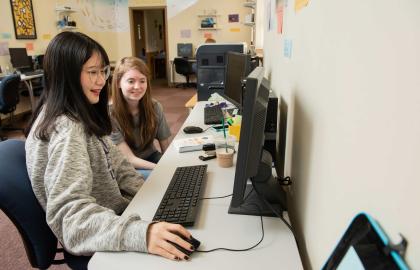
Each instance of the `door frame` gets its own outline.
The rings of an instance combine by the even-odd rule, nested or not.
[[[136,36],[135,33],[136,29],[134,25],[133,24],[133,15],[134,11],[143,10],[141,11],[156,10],[163,10],[164,12],[164,23],[165,27],[164,31],[165,39],[165,63],[166,75],[168,84],[169,86],[170,81],[169,70],[170,72],[169,65],[168,50],[169,46],[168,39],[168,25],[167,6],[139,6],[135,7],[129,7],[129,13],[130,35],[130,39],[132,51],[132,56],[136,56],[135,48],[135,44],[134,44]],[[145,35],[146,40],[145,41],[147,45],[147,36]]]

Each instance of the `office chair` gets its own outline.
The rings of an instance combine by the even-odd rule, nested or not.
[[[175,86],[178,88],[179,87],[186,88],[190,88],[190,87],[194,88],[198,87],[196,83],[190,83],[190,77],[188,76],[195,74],[195,73],[192,68],[192,63],[187,60],[189,59],[185,58],[183,58],[177,57],[179,58],[174,58],[175,71],[179,74],[180,74],[186,77],[186,83],[182,83]]]
[[[53,264],[62,264],[66,263],[71,269],[87,269],[87,264],[90,258],[85,256],[75,256],[70,254],[61,248],[57,248],[57,239],[46,223],[46,214],[33,193],[32,187],[27,172],[25,154],[25,141],[11,139],[0,143],[0,208],[14,224],[18,231],[24,244],[27,256],[32,267],[42,269],[46,269]],[[64,259],[55,260],[56,253],[63,252]]]
[[[9,114],[9,123],[13,123],[13,113],[16,109],[16,107],[19,102],[19,92],[20,76],[15,74],[7,76],[1,80],[0,87],[0,114]],[[5,130],[19,130],[23,131],[23,129],[9,126],[2,126],[0,117],[0,131]],[[0,140],[4,140],[4,137],[0,137]]]

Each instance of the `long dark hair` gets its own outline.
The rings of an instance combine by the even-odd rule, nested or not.
[[[134,147],[138,144],[144,149],[148,145],[153,142],[158,123],[157,117],[152,100],[151,93],[150,73],[146,64],[138,58],[134,57],[125,57],[118,62],[114,71],[112,83],[112,116],[119,124],[123,132],[126,141],[129,146]],[[134,132],[134,119],[130,112],[126,101],[123,95],[120,87],[120,83],[123,75],[131,69],[135,69],[145,76],[147,79],[147,88],[144,95],[138,104],[139,112],[139,134],[137,142]]]
[[[99,103],[91,104],[88,100],[83,91],[80,79],[83,65],[87,62],[92,55],[96,53],[101,57],[103,66],[109,65],[109,59],[103,47],[96,41],[84,34],[76,32],[62,32],[54,37],[49,44],[46,51],[43,62],[45,86],[42,94],[28,126],[25,131],[25,135],[27,136],[41,110],[44,110],[44,114],[36,128],[34,135],[44,141],[48,140],[49,136],[54,129],[54,123],[56,118],[61,115],[65,115],[74,121],[82,123],[86,132],[90,135],[102,136],[110,134],[112,127],[108,112],[108,83],[106,82],[100,93]]]

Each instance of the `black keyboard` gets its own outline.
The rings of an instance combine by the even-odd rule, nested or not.
[[[205,107],[204,110],[204,123],[208,125],[221,124],[222,124],[223,113],[220,107],[218,106],[213,106],[209,107]],[[235,110],[233,109],[227,109],[227,111],[230,115]]]
[[[158,221],[163,221],[180,224],[186,227],[195,225],[194,224],[199,204],[199,199],[204,189],[204,182],[208,165],[196,165],[194,166],[178,167],[175,172],[156,213],[153,220]]]
[[[27,76],[38,75],[43,74],[43,70],[37,70],[33,71],[30,71],[24,72],[24,75]]]

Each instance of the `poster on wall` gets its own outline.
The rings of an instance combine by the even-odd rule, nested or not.
[[[129,17],[127,13],[128,7],[128,0],[115,0],[111,1],[107,0],[69,0],[68,4],[75,7],[79,10],[82,15],[81,19],[83,20],[89,30],[89,31],[100,32],[125,32],[129,31]]]
[[[7,42],[0,42],[0,56],[4,56],[9,55],[9,43]]]
[[[33,11],[32,0],[10,0],[12,16],[14,24],[15,35],[16,39],[35,39],[37,38],[35,25],[35,21]]]
[[[296,12],[307,6],[309,2],[309,0],[296,0],[295,3],[295,10]]]
[[[239,22],[239,14],[229,14],[228,17],[228,22],[230,23]]]

